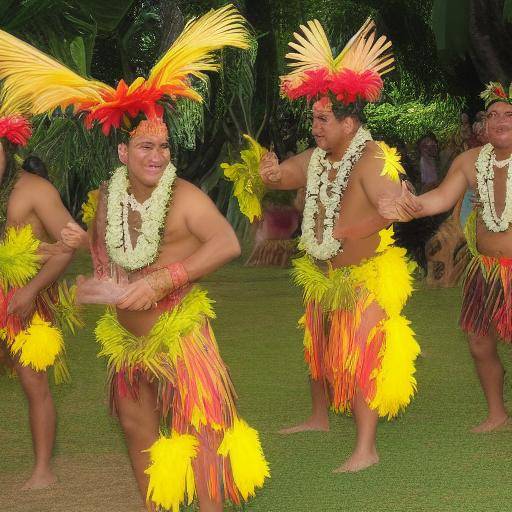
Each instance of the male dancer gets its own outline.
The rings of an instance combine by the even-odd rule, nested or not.
[[[468,220],[466,226],[467,239],[473,258],[467,269],[463,285],[463,301],[460,322],[461,327],[468,335],[469,347],[488,406],[487,418],[471,430],[476,433],[489,432],[499,428],[509,421],[503,398],[503,368],[497,352],[497,342],[499,338],[508,343],[512,342],[512,297],[511,290],[512,234],[510,227],[512,212],[512,98],[501,84],[492,81],[481,95],[485,101],[486,111],[486,133],[489,142],[482,147],[476,147],[464,152],[455,159],[445,179],[436,189],[417,197],[411,194],[404,185],[400,197],[384,196],[380,199],[379,212],[386,218],[405,222],[411,219],[432,215],[450,210],[469,187],[474,191],[479,203]]]
[[[312,415],[305,423],[281,431],[286,434],[310,430],[328,430],[328,405],[337,411],[354,413],[357,431],[357,441],[353,453],[336,472],[355,472],[377,463],[376,432],[379,415],[392,417],[408,404],[415,390],[414,363],[419,349],[407,322],[399,313],[411,291],[410,268],[404,256],[405,250],[392,246],[391,230],[384,230],[389,223],[376,212],[377,199],[382,191],[395,192],[400,189],[398,171],[401,167],[396,152],[382,143],[376,143],[362,124],[362,108],[366,102],[378,100],[382,86],[380,75],[391,69],[393,59],[387,51],[390,45],[384,36],[374,42],[374,24],[368,20],[336,59],[332,56],[322,26],[315,20],[302,27],[302,35],[289,45],[297,52],[286,56],[293,61],[294,71],[282,79],[282,92],[292,100],[304,97],[314,101],[312,132],[317,146],[278,164],[276,156],[269,152],[262,160],[260,168],[263,181],[269,188],[296,189],[306,186],[306,195],[301,244],[307,255],[295,262],[295,281],[304,287],[305,315],[302,321],[305,331],[304,345],[311,378]]]
[[[63,205],[57,190],[46,180],[18,168],[14,158],[16,147],[26,144],[30,135],[30,124],[21,116],[6,116],[0,119],[0,186],[2,190],[0,201],[0,253],[0,326],[2,345],[12,362],[28,401],[35,460],[31,476],[22,489],[40,489],[55,483],[56,478],[51,466],[51,457],[55,439],[56,413],[49,386],[46,369],[54,364],[64,377],[67,371],[62,360],[62,336],[51,323],[55,320],[51,304],[56,301],[55,284],[72,258],[72,250],[60,251],[46,257],[46,261],[36,254],[41,241],[50,243],[60,239],[60,232],[72,218]],[[28,353],[31,336],[38,345],[38,355]],[[50,353],[52,342],[57,343],[56,353]]]
[[[148,509],[160,508],[177,512],[182,502],[191,502],[197,492],[201,511],[220,511],[227,500],[237,505],[251,497],[269,474],[256,431],[239,418],[235,405],[235,393],[226,367],[220,357],[209,320],[214,314],[205,292],[191,283],[216,269],[239,254],[240,249],[232,229],[207,197],[194,186],[176,177],[176,170],[170,161],[169,134],[162,119],[164,103],[173,108],[178,97],[201,101],[201,97],[190,85],[190,75],[205,79],[204,72],[219,68],[213,52],[226,46],[247,48],[247,35],[243,18],[229,4],[187,24],[183,32],[151,71],[148,79],[139,78],[129,87],[121,80],[116,90],[99,82],[86,80],[74,74],[65,81],[76,84],[67,97],[51,96],[51,86],[47,85],[47,110],[72,103],[77,111],[87,112],[86,124],[99,123],[106,134],[113,128],[130,134],[118,148],[119,158],[123,164],[100,189],[98,206],[91,232],[91,248],[96,278],[80,281],[78,295],[83,301],[113,304],[97,324],[96,335],[102,354],[108,358],[108,379],[112,407],[117,412],[126,437],[131,460],[141,493],[148,501]],[[15,65],[4,65],[0,48],[0,77],[4,74],[13,103],[20,98]],[[43,108],[38,97],[24,96],[20,102]],[[34,64],[38,69],[48,60],[37,52]],[[64,231],[65,239],[73,245],[73,236]],[[83,237],[79,233],[75,241],[79,243]],[[15,44],[9,39],[11,53]]]

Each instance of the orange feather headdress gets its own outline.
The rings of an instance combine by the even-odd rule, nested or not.
[[[294,68],[286,75],[281,77],[281,93],[292,100],[305,97],[308,101],[326,96],[347,106],[357,101],[372,102],[379,100],[383,84],[381,76],[393,69],[394,59],[390,51],[391,43],[384,35],[376,39],[374,22],[369,18],[349,41],[338,56],[334,56],[322,25],[316,20],[310,21],[305,25],[300,26],[301,33],[294,33],[295,40],[288,44],[294,51],[285,55],[290,62],[289,67]]]
[[[245,49],[248,45],[248,36],[244,19],[232,5],[227,5],[188,22],[180,36],[150,71],[148,78],[139,77],[129,86],[121,79],[116,89],[97,80],[82,77],[28,44],[5,32],[0,30],[0,78],[4,84],[1,100],[3,108],[24,114],[36,114],[49,113],[60,107],[64,109],[71,105],[76,113],[85,113],[85,125],[90,128],[97,121],[101,126],[106,136],[112,128],[119,128],[124,121],[142,114],[149,120],[162,119],[164,101],[173,104],[179,97],[201,102],[203,97],[191,87],[190,77],[206,80],[206,72],[219,70],[219,61],[214,52],[227,46]]]

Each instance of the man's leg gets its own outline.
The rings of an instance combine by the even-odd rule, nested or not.
[[[141,495],[145,501],[150,477],[143,472],[150,466],[150,456],[148,450],[159,437],[160,413],[157,407],[157,391],[154,385],[150,384],[145,378],[141,378],[139,384],[139,400],[133,400],[130,396],[120,397],[116,389],[116,406],[119,418],[125,437],[132,466]],[[147,504],[148,510],[152,510],[151,504]]]
[[[488,415],[486,420],[480,424],[474,427],[471,431],[475,433],[479,433],[490,432],[503,425],[508,421],[508,415],[504,405],[503,390],[504,370],[498,355],[497,348],[497,337],[490,333],[484,336],[469,334],[469,348],[474,361],[477,372],[488,406]]]
[[[358,390],[352,402],[352,410],[356,425],[356,445],[350,457],[345,461],[343,465],[333,471],[336,472],[356,472],[364,469],[379,462],[379,458],[376,447],[376,435],[378,420],[378,415],[376,411],[369,408],[361,392]]]
[[[222,490],[219,488],[215,490],[212,489],[212,492],[216,492],[217,499],[211,499],[208,487],[208,460],[217,457],[216,452],[216,447],[208,445],[207,438],[201,439],[198,453],[193,463],[196,488],[199,504],[200,512],[222,512],[223,506],[221,495]],[[216,437],[212,435],[211,440]]]
[[[312,403],[312,412],[310,417],[305,422],[298,425],[280,430],[279,433],[284,434],[291,434],[306,431],[329,431],[328,407],[329,405],[327,394],[325,379],[317,380],[310,379],[310,388]]]
[[[55,483],[57,479],[51,468],[51,458],[55,440],[56,412],[50,390],[46,372],[37,372],[31,368],[15,362],[15,368],[28,401],[29,409],[29,418],[35,457],[35,462],[31,477],[23,486],[22,490],[45,488]]]

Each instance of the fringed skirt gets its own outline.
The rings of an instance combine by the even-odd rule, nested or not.
[[[228,500],[237,506],[255,494],[255,489],[262,486],[269,473],[268,465],[264,457],[257,432],[238,417],[235,402],[235,392],[227,369],[221,358],[209,320],[214,317],[212,302],[198,286],[185,293],[175,293],[159,304],[163,313],[146,336],[137,337],[120,325],[113,310],[109,309],[99,321],[95,333],[101,348],[100,355],[108,357],[108,380],[112,406],[115,393],[137,399],[139,382],[142,377],[156,384],[158,389],[158,406],[162,413],[161,436],[149,450],[152,464],[147,470],[150,478],[148,496],[162,510],[178,511],[182,503],[192,503],[195,493],[195,480],[200,470],[202,479],[207,482],[210,497],[217,502]]]
[[[512,343],[512,259],[502,258],[498,259],[484,256],[476,255],[472,259],[467,268],[463,283],[463,292],[462,307],[460,319],[460,326],[467,333],[482,336],[487,335],[492,325],[498,334],[505,342]]]
[[[52,367],[56,384],[70,380],[65,355],[64,333],[74,333],[76,328],[82,327],[83,323],[74,304],[74,288],[68,288],[67,283],[63,282],[51,286],[38,294],[34,307],[34,314],[31,320],[27,325],[22,325],[19,316],[7,312],[10,303],[18,288],[12,287],[4,291],[0,285],[0,340],[4,340],[4,348],[10,358],[15,358],[24,366],[28,366],[37,371],[45,371]]]
[[[370,407],[378,412],[379,416],[393,417],[408,405],[416,389],[414,362],[420,350],[408,321],[401,313],[407,299],[412,291],[412,271],[414,266],[405,258],[405,249],[389,246],[374,257],[354,266],[333,269],[323,272],[308,255],[294,261],[294,280],[304,289],[305,314],[299,323],[305,330],[304,340],[305,358],[313,380],[324,379],[328,385],[332,410],[342,412],[349,411],[356,392],[360,392]]]

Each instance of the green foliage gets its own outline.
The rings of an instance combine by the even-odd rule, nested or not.
[[[390,82],[386,88],[385,100],[378,104],[368,104],[365,108],[365,114],[367,118],[367,125],[374,135],[394,144],[402,142],[413,144],[418,141],[421,137],[430,132],[434,133],[440,142],[445,142],[456,134],[460,127],[460,120],[465,104],[464,98],[450,96],[445,94],[429,95],[424,86],[404,69],[399,82]]]
[[[108,178],[118,162],[115,150],[115,140],[106,138],[97,127],[88,131],[84,126],[83,121],[70,115],[57,114],[50,118],[46,116],[39,116],[33,120],[34,132],[26,150],[26,154],[34,154],[40,157],[46,164],[52,181],[60,192],[66,205],[75,217],[79,216],[80,209],[87,196],[87,192],[98,187],[100,182]]]

